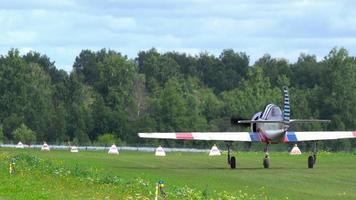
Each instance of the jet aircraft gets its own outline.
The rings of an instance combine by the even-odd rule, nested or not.
[[[267,104],[263,111],[254,114],[251,120],[237,120],[232,119],[232,123],[234,124],[251,126],[251,132],[195,132],[159,133],[138,133],[139,137],[144,138],[166,139],[183,140],[187,140],[226,141],[228,152],[227,157],[228,163],[232,169],[236,168],[236,159],[234,156],[230,156],[230,147],[232,142],[240,141],[241,142],[261,142],[266,144],[264,149],[265,155],[263,161],[264,168],[269,168],[270,161],[269,160],[268,148],[269,144],[284,143],[295,143],[305,141],[312,141],[314,145],[312,153],[308,158],[308,168],[313,168],[316,162],[317,156],[317,141],[324,140],[333,140],[349,138],[356,138],[356,131],[317,131],[299,132],[289,131],[290,125],[294,123],[304,123],[317,122],[321,123],[330,122],[330,120],[308,119],[290,119],[290,107],[289,96],[287,87],[283,87],[282,89],[284,100],[283,110],[275,104]]]

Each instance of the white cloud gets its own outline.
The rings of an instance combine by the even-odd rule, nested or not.
[[[113,29],[114,30],[131,30],[136,28],[137,26],[135,19],[131,17],[120,17],[106,16],[102,19],[105,21],[107,21],[109,28]]]
[[[325,56],[330,49],[336,46],[344,46],[352,52],[356,52],[356,25],[354,12],[356,5],[349,1],[296,0],[290,1],[279,0],[267,1],[245,0],[224,0],[220,1],[210,0],[176,0],[170,1],[160,0],[156,1],[134,0],[104,0],[100,1],[80,0],[34,0],[30,1],[10,0],[4,0],[0,9],[0,48],[4,53],[4,49],[17,48],[24,50],[32,49],[48,55],[51,59],[56,61],[56,65],[69,71],[68,66],[72,65],[76,56],[84,49],[97,50],[103,48],[108,48],[120,51],[130,57],[135,57],[138,51],[154,47],[163,51],[175,51],[196,54],[203,51],[219,54],[225,48],[231,48],[237,51],[244,51],[251,56],[252,61],[257,59],[265,53],[269,53],[273,56],[284,57],[291,61],[295,61],[301,51],[315,54],[319,57]]]
[[[19,50],[20,54],[24,55],[34,50],[30,47],[20,47]]]
[[[0,43],[3,45],[7,45],[11,47],[17,46],[28,45],[32,45],[35,40],[36,40],[37,36],[36,32],[30,31],[10,31],[6,32],[3,32],[2,37],[0,37]]]
[[[77,1],[67,0],[63,0],[57,1],[59,0],[25,0],[27,1],[19,0],[3,0],[1,1],[2,7],[1,5],[2,9],[17,9],[21,10],[38,9],[66,9],[71,8],[75,6],[80,6],[75,2]]]

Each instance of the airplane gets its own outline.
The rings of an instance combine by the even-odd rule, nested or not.
[[[284,143],[294,143],[306,141],[313,141],[313,150],[311,154],[308,158],[308,168],[313,168],[316,162],[317,156],[317,141],[324,140],[333,140],[351,138],[356,138],[356,131],[317,131],[299,132],[289,131],[290,125],[296,123],[310,123],[314,122],[321,123],[327,123],[331,120],[309,119],[290,119],[291,110],[290,106],[288,88],[284,86],[282,89],[283,97],[284,101],[283,110],[275,104],[267,104],[263,111],[254,114],[251,120],[244,120],[232,119],[232,124],[241,125],[246,125],[251,127],[251,132],[194,132],[160,133],[138,133],[139,138],[169,139],[178,140],[194,140],[217,141],[225,141],[227,144],[227,159],[231,169],[236,168],[236,159],[234,156],[230,156],[230,147],[232,142],[261,142],[266,144],[264,149],[265,155],[263,159],[263,167],[268,169],[270,165],[268,149],[269,144]]]

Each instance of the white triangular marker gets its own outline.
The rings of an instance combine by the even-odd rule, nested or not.
[[[45,141],[43,145],[41,148],[42,151],[50,151],[50,149],[47,143]]]
[[[210,151],[209,156],[220,156],[221,154],[220,150],[219,150],[215,144],[214,144]]]
[[[155,151],[155,156],[166,156],[166,154],[164,150],[160,145]]]
[[[20,148],[23,149],[24,147],[24,146],[20,140],[19,142],[16,146],[16,148]]]
[[[78,153],[79,151],[77,147],[75,146],[71,146],[70,152],[74,153]]]
[[[118,149],[114,143],[110,148],[108,152],[108,154],[119,154]]]
[[[298,147],[296,143],[295,145],[292,149],[290,153],[290,155],[300,155],[301,153],[300,149]]]

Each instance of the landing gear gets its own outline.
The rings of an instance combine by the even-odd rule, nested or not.
[[[265,152],[265,156],[263,160],[263,164],[264,168],[269,168],[269,164],[270,164],[269,160],[268,147],[269,143],[266,143],[266,146],[264,150]]]
[[[269,168],[269,158],[264,158],[263,160],[263,164],[264,168]]]
[[[235,169],[236,167],[236,158],[233,156],[232,156],[230,161],[230,165],[231,169]]]
[[[236,160],[235,156],[230,156],[230,149],[231,143],[227,143],[228,155],[228,159],[227,157],[228,163],[229,164],[231,169],[235,169],[236,167]]]
[[[314,157],[313,156],[309,156],[308,159],[308,168],[313,168],[314,166]]]
[[[310,155],[308,158],[308,168],[313,168],[316,163],[317,155],[316,156],[317,152],[317,144],[314,140],[313,155]]]

